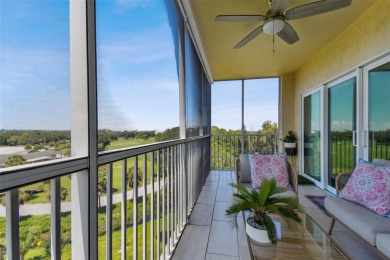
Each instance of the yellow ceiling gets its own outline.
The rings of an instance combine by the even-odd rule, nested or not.
[[[269,8],[266,0],[190,0],[190,4],[196,25],[209,67],[214,80],[245,79],[252,78],[273,77],[295,71],[299,68],[311,57],[346,28],[372,4],[375,0],[352,0],[352,4],[348,7],[327,13],[301,19],[289,21],[290,25],[294,28],[298,35],[300,40],[292,45],[286,43],[275,34],[275,53],[273,53],[273,36],[262,33],[246,45],[239,49],[232,48],[257,27],[263,24],[263,22],[218,22],[214,20],[217,15],[254,15],[258,14],[265,15]],[[291,0],[286,10],[315,1],[312,0]]]

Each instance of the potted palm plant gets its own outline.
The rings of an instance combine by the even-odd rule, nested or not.
[[[233,202],[226,210],[226,215],[233,216],[231,223],[232,228],[238,228],[237,216],[240,212],[247,211],[251,212],[251,213],[246,222],[246,231],[248,236],[255,241],[261,243],[269,243],[276,244],[277,240],[277,230],[270,214],[279,215],[288,225],[291,220],[301,223],[302,220],[298,214],[298,212],[303,212],[303,208],[296,199],[289,197],[282,198],[276,195],[285,191],[285,189],[277,187],[275,179],[267,180],[266,178],[262,183],[258,189],[253,189],[249,191],[241,184],[232,184],[232,186],[236,188],[238,192],[233,194],[234,198]]]

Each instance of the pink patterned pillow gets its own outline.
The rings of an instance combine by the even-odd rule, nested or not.
[[[390,167],[377,166],[373,164],[360,160],[346,185],[340,193],[340,196],[345,199],[359,204],[364,206],[380,215],[386,215],[390,210]]]
[[[285,154],[263,155],[253,154],[249,154],[248,156],[250,164],[252,183],[253,188],[258,188],[261,184],[264,179],[270,179],[275,178],[277,182],[277,186],[283,188],[290,188],[288,172],[287,171],[287,162]]]

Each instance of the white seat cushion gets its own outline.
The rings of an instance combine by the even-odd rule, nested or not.
[[[383,253],[383,254],[389,258],[390,258],[390,234],[377,234],[376,239],[376,241],[377,249]]]
[[[385,217],[381,216],[370,210],[358,204],[345,200],[341,198],[333,197],[325,197],[325,207],[328,212],[345,225],[355,232],[369,243],[374,246],[376,245],[376,237],[377,233],[390,233],[390,218]]]

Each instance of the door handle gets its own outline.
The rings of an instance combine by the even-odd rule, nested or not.
[[[368,132],[369,131],[365,130],[363,132],[363,147],[368,147]]]
[[[353,138],[352,142],[353,146],[357,147],[355,146],[357,146],[356,141],[356,137],[357,131],[353,131],[352,134],[352,140]]]

